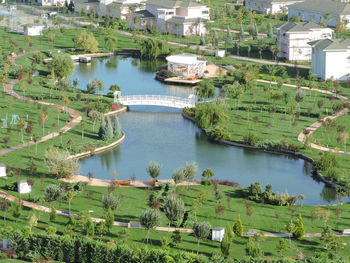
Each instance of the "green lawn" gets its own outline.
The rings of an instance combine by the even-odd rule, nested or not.
[[[280,231],[285,232],[285,225],[299,214],[303,216],[305,228],[307,233],[321,232],[324,224],[328,224],[335,230],[350,227],[346,219],[350,216],[349,204],[341,206],[342,212],[339,219],[336,219],[335,206],[324,206],[317,208],[313,207],[297,206],[293,209],[286,207],[274,207],[269,205],[259,204],[248,201],[252,208],[253,213],[250,217],[246,215],[246,210],[243,199],[239,197],[239,189],[223,186],[218,187],[223,194],[223,203],[227,210],[221,215],[215,216],[214,210],[215,206],[214,193],[211,186],[193,186],[188,189],[184,187],[178,187],[177,191],[186,204],[186,210],[192,210],[191,204],[199,192],[207,193],[208,199],[202,207],[198,210],[197,215],[199,221],[209,221],[214,226],[224,226],[228,223],[233,224],[239,213],[244,225],[244,231],[251,229],[259,229],[263,231]],[[124,196],[121,208],[115,212],[115,220],[130,220],[137,221],[140,211],[146,207],[147,190],[143,189],[127,188],[116,188],[115,192]],[[49,215],[44,213],[23,208],[20,218],[14,220],[11,210],[5,216],[4,212],[0,212],[0,224],[20,229],[27,224],[29,216],[34,212],[39,219],[38,224],[32,231],[37,232],[45,231],[37,227],[53,226],[62,233],[69,219],[58,216],[55,222],[49,222]],[[113,227],[111,233],[101,238],[105,240],[114,239],[119,244],[125,243],[133,247],[144,246],[147,231],[140,229],[127,229],[120,227]],[[315,238],[304,238],[299,241],[291,240],[291,245],[285,255],[289,256],[295,256],[302,252],[309,257],[324,251],[320,238]],[[84,198],[85,193],[75,198],[72,203],[74,212],[90,210],[95,210],[91,215],[95,216],[97,211],[101,211],[99,198],[101,193],[107,190],[96,187],[88,187],[89,191],[94,191],[94,195],[89,199]],[[173,247],[168,249],[196,252],[197,248],[197,241],[191,234],[181,233],[182,241],[177,248]],[[279,238],[260,238],[260,245],[267,256],[277,256],[276,247]],[[231,250],[232,257],[239,258],[244,257],[247,238],[241,237],[235,237]],[[220,243],[207,240],[202,242],[200,246],[200,252],[209,255],[220,252]],[[158,247],[162,245],[161,241],[171,237],[170,233],[155,231],[150,232],[150,247]],[[339,255],[347,255],[350,251],[349,244],[344,249],[339,250]],[[33,196],[41,187],[35,184]],[[167,226],[167,221],[163,215],[162,225]],[[61,208],[67,208],[67,204],[63,201]],[[344,242],[349,243],[350,238],[342,238]],[[4,215],[6,219],[6,224],[3,219]],[[231,195],[231,199],[226,198]]]
[[[41,137],[59,129],[61,127],[65,125],[69,120],[69,116],[64,112],[58,111],[54,106],[42,106],[38,104],[24,101],[16,99],[3,93],[0,96],[0,118],[5,120],[7,114],[7,128],[0,128],[0,141],[1,139],[0,149],[4,149],[13,146],[30,141],[32,137]],[[43,122],[39,117],[47,115],[47,120]],[[5,127],[3,122],[1,127]],[[25,121],[26,123],[21,123],[21,121]],[[23,135],[23,141],[21,140]],[[8,139],[9,141],[5,143]]]
[[[344,115],[325,125],[315,131],[311,136],[313,142],[320,145],[335,149],[338,149],[344,151],[349,151],[350,149],[349,145],[350,145],[348,138],[347,138],[350,132],[350,115]]]

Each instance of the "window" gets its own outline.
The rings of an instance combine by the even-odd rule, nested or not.
[[[209,14],[209,11],[207,10],[203,11],[202,10],[202,14]]]

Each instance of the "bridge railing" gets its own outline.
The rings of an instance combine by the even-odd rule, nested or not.
[[[192,105],[195,104],[195,100],[188,98],[177,97],[173,96],[159,95],[130,95],[128,96],[121,96],[118,98],[116,98],[117,101],[124,102],[125,103],[129,101],[153,101],[166,102],[179,103],[188,104]]]

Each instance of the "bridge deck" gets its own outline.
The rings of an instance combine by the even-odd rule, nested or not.
[[[119,96],[121,97],[115,99],[115,101],[127,106],[138,105],[163,106],[168,107],[178,108],[193,107],[195,106],[195,98],[185,98],[173,96],[157,95],[132,95],[130,96]]]

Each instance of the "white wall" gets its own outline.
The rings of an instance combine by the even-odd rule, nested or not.
[[[0,166],[0,177],[5,177],[6,175],[6,167],[4,166]]]
[[[286,32],[282,30],[278,30],[277,35],[277,44],[280,50],[278,56],[282,58],[286,58],[287,60],[294,61],[311,61],[311,46],[307,43],[316,40],[328,38],[332,38],[333,30],[328,28],[324,28],[322,29],[316,29],[311,31],[299,32]]]
[[[44,26],[30,26],[25,29],[24,35],[29,36],[37,36],[41,35],[44,28]]]
[[[328,79],[333,77],[333,79],[345,80],[349,77],[345,75],[350,74],[350,63],[348,63],[348,61],[349,51],[328,51],[330,52],[325,52],[326,56],[326,60],[325,75],[324,79]]]

